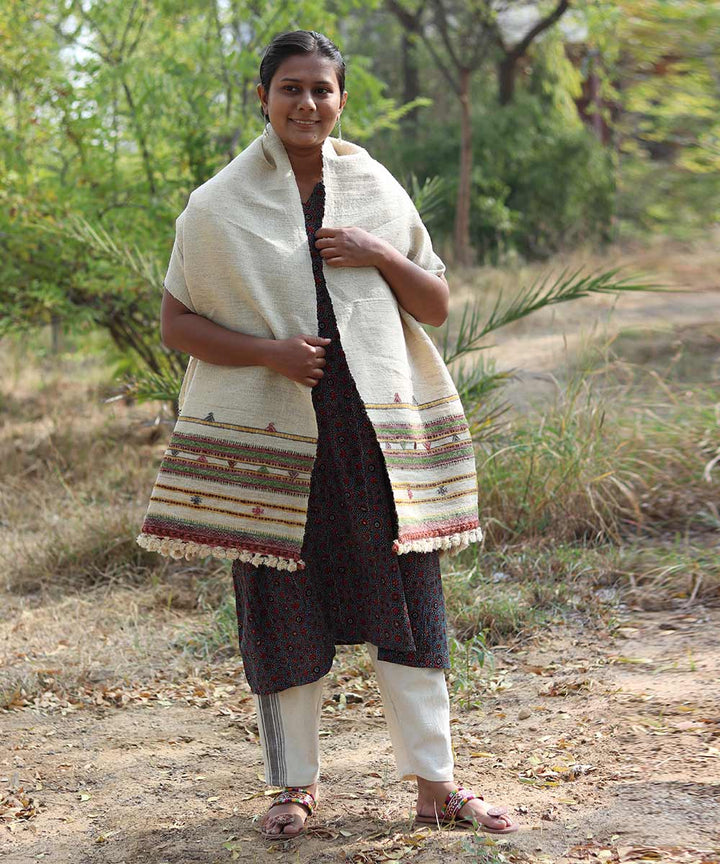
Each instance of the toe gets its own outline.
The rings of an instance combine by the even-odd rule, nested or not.
[[[268,817],[263,828],[264,834],[291,837],[296,836],[302,829],[302,819],[299,814],[284,813]]]
[[[460,815],[468,819],[474,819],[486,827],[497,830],[502,830],[510,826],[512,822],[508,815],[505,808],[491,807],[486,809],[481,806],[475,806],[467,805],[460,811]]]

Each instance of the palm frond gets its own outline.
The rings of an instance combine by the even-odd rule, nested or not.
[[[162,290],[163,279],[158,263],[154,258],[143,252],[136,246],[131,246],[117,241],[108,230],[101,226],[92,224],[82,217],[74,215],[61,222],[51,225],[39,222],[37,226],[48,232],[71,239],[84,245],[90,250],[101,257],[119,265],[158,291]]]
[[[406,187],[422,220],[426,225],[430,225],[436,217],[438,209],[441,203],[444,189],[444,181],[438,176],[426,178],[421,185],[414,171],[406,183]]]
[[[448,320],[441,340],[443,360],[448,364],[465,354],[486,348],[482,341],[488,334],[545,307],[586,297],[595,294],[614,294],[628,292],[665,290],[660,286],[633,280],[629,277],[619,278],[620,268],[583,274],[582,268],[568,273],[566,269],[558,276],[548,274],[539,278],[508,303],[504,302],[503,293],[499,294],[488,316],[479,301],[466,303],[462,311],[459,329],[452,345],[450,341],[450,329]]]
[[[487,361],[481,357],[475,359],[472,365],[457,366],[452,372],[454,381],[463,406],[473,440],[479,442],[492,437],[498,429],[501,419],[509,409],[509,403],[498,399],[498,392],[515,376],[513,371],[496,371],[493,360]]]
[[[453,379],[460,397],[464,404],[470,404],[486,400],[490,394],[504,386],[515,377],[513,370],[497,371],[493,360],[487,361],[480,356],[470,365],[458,366],[452,370]]]
[[[175,405],[177,404],[183,377],[169,370],[162,373],[146,372],[132,380],[126,387],[126,393],[135,398],[138,402],[153,401],[171,402]]]

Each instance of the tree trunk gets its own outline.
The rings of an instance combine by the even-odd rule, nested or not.
[[[517,58],[513,54],[508,54],[502,59],[498,65],[498,70],[499,104],[504,107],[513,101],[515,85]]]
[[[141,152],[141,156],[147,179],[150,192],[153,198],[156,198],[157,192],[151,159],[147,144],[147,140],[143,131],[143,126],[138,114],[131,91],[124,77],[122,77],[121,81],[132,120],[132,124],[135,130],[135,137]]]
[[[605,144],[609,143],[607,139],[605,124],[602,115],[600,94],[599,79],[597,74],[592,70],[588,77],[587,85],[588,93],[588,112],[591,118],[592,128],[598,140]]]
[[[463,266],[468,266],[472,263],[470,241],[470,206],[472,171],[472,138],[470,88],[471,70],[462,68],[460,72],[460,88],[459,97],[461,108],[461,142],[459,178],[455,226],[455,250],[458,263]]]
[[[538,21],[518,44],[511,50],[507,50],[499,37],[499,45],[503,54],[503,58],[498,65],[499,101],[501,105],[507,105],[513,100],[517,67],[518,62],[527,52],[532,43],[544,32],[554,25],[565,13],[570,6],[570,0],[559,0],[555,9],[548,15]]]
[[[408,103],[418,98],[420,94],[420,85],[416,46],[411,34],[406,31],[402,35],[401,49],[402,59],[403,93],[403,102]],[[402,118],[401,125],[408,131],[414,130],[417,126],[417,109],[413,109]]]

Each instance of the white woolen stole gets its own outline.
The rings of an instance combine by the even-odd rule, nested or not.
[[[301,553],[318,432],[310,389],[264,367],[224,367],[191,358],[183,383],[180,414],[161,464],[138,542],[142,547],[175,558],[211,555],[291,570],[304,567]],[[481,538],[477,506],[477,480],[473,446],[461,402],[449,373],[431,339],[412,315],[402,309],[377,268],[325,268],[324,272],[348,365],[378,439],[391,484],[399,526],[392,548],[397,554],[438,549],[452,553]],[[212,179],[195,190],[177,221],[176,239],[165,281],[165,288],[189,309],[229,329],[273,340],[317,333],[316,293],[301,198],[284,146],[270,127]],[[419,266],[437,275],[445,271],[410,197],[386,169],[355,144],[328,138],[323,145],[324,226],[358,226],[384,239]]]

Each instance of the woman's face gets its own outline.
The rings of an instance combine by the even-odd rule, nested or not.
[[[309,55],[300,54],[291,56],[284,60],[275,73],[267,93],[262,84],[258,85],[258,93],[263,109],[275,131],[289,150],[317,149],[331,133],[344,107],[347,94],[340,92],[335,66],[330,59],[315,54]]]

